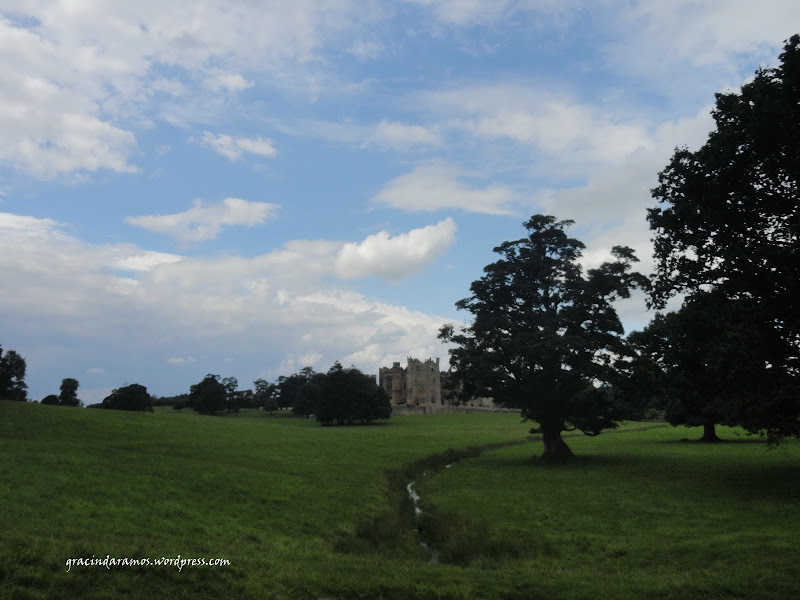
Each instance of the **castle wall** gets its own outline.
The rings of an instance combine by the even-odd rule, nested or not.
[[[383,367],[379,369],[379,385],[389,393],[391,403],[395,409],[393,414],[427,414],[439,412],[462,412],[472,410],[499,410],[491,398],[475,398],[464,402],[458,401],[455,390],[442,390],[442,382],[447,380],[448,374],[439,372],[439,358],[423,360],[408,358],[406,368],[401,367],[399,362],[395,362],[392,367]]]
[[[441,406],[441,385],[439,367],[439,359],[423,361],[409,357],[406,368],[400,367],[400,362],[395,362],[391,368],[387,367],[379,369],[380,384],[389,394],[393,405],[400,406],[414,407],[423,406],[428,407]]]

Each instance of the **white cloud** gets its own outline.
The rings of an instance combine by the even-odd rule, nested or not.
[[[650,148],[650,122],[627,114],[614,114],[615,108],[594,106],[576,102],[567,95],[544,90],[534,84],[521,84],[501,83],[489,85],[478,84],[462,86],[458,89],[424,92],[416,95],[409,101],[421,103],[437,114],[446,116],[448,126],[484,140],[509,141],[530,147],[540,162],[545,161],[548,167],[538,167],[546,172],[554,164],[560,171],[569,166],[602,166],[622,163],[628,155],[637,150]]]
[[[800,5],[792,0],[767,0],[761,3],[754,3],[743,0],[729,0],[725,2],[706,2],[695,0],[676,0],[668,3],[646,2],[630,4],[621,11],[620,25],[635,34],[628,44],[634,44],[636,51],[626,53],[630,60],[638,62],[657,53],[667,44],[671,61],[678,57],[699,66],[730,65],[741,53],[760,54],[765,58],[770,58],[774,48],[797,31],[797,24],[800,20]]]
[[[394,150],[401,151],[418,150],[443,145],[443,140],[438,128],[432,128],[421,125],[414,125],[393,121],[382,120],[375,125],[366,125],[347,120],[336,122],[305,119],[289,123],[275,123],[276,128],[287,134],[315,137],[337,143],[346,144],[361,148],[377,147],[382,150]]]
[[[369,141],[379,146],[402,150],[422,146],[438,146],[442,144],[442,139],[437,131],[418,125],[409,125],[397,122],[388,122],[383,119],[375,128]]]
[[[431,263],[448,249],[454,243],[457,227],[450,217],[436,224],[418,229],[393,237],[384,231],[369,236],[361,243],[346,243],[339,252],[335,264],[336,274],[343,279],[358,279],[375,276],[392,281],[398,281],[417,271],[423,266]]]
[[[575,219],[579,226],[605,231],[612,225],[618,227],[618,235],[632,235],[644,244],[648,244],[648,237],[642,237],[634,233],[642,227],[631,224],[630,220],[634,219],[641,224],[645,223],[646,207],[654,205],[649,191],[658,184],[658,172],[665,167],[676,146],[686,145],[692,148],[700,148],[714,124],[710,114],[710,107],[705,107],[693,117],[663,123],[655,129],[647,144],[647,149],[643,148],[631,153],[621,165],[600,171],[590,176],[584,185],[551,190],[538,203],[538,207],[561,218]]]
[[[185,242],[197,242],[215,238],[224,226],[233,226],[242,225],[250,227],[263,223],[269,218],[274,216],[279,207],[278,205],[264,202],[250,202],[236,198],[225,198],[221,204],[206,204],[201,200],[194,200],[192,208],[181,213],[162,215],[128,216],[125,220],[128,224],[143,228],[149,231],[169,235]]]
[[[243,76],[237,73],[231,73],[218,69],[213,69],[209,72],[209,76],[205,80],[205,84],[213,91],[222,91],[233,94],[241,92],[254,86],[254,82],[246,80]]]
[[[112,266],[118,269],[139,272],[148,272],[161,265],[174,263],[184,260],[184,257],[178,255],[160,252],[150,251],[142,251],[131,245],[126,244],[124,245],[119,245],[114,249],[118,253],[118,257],[113,259]]]
[[[95,96],[85,86],[80,71],[90,63],[100,69],[109,68],[109,64],[97,64],[90,48],[85,47],[82,52],[67,57],[58,43],[48,36],[16,26],[6,18],[0,17],[0,128],[3,132],[3,139],[0,143],[0,160],[16,168],[41,177],[50,177],[77,171],[93,171],[107,169],[119,172],[135,172],[136,168],[127,161],[136,144],[134,135],[103,118]]]
[[[197,359],[191,356],[186,357],[173,357],[166,359],[166,363],[171,365],[190,364],[197,362]]]
[[[8,213],[0,213],[0,231],[2,231],[4,239],[40,238],[58,235],[58,231],[63,226],[58,222],[52,219],[39,219],[34,217],[19,215]]]
[[[462,181],[466,174],[457,167],[443,163],[435,163],[416,167],[413,171],[389,181],[370,201],[374,203],[381,204],[408,211],[433,211],[445,208],[488,214],[508,214],[512,211],[509,206],[514,198],[514,193],[510,188],[500,185],[490,185],[483,188],[475,188]]]
[[[131,287],[120,286],[112,266],[122,252],[131,256],[151,256],[150,251],[140,248],[89,244],[65,235],[51,235],[53,222],[17,217],[0,219],[22,229],[47,234],[14,238],[0,234],[0,280],[13,294],[0,293],[0,315],[14,315],[13,321],[1,319],[6,340],[25,335],[30,380],[46,388],[59,382],[42,382],[38,373],[49,368],[58,372],[102,363],[111,388],[120,385],[114,374],[124,373],[128,381],[137,381],[156,394],[179,393],[235,355],[239,380],[250,375],[274,377],[282,373],[276,365],[289,356],[297,363],[313,362],[325,368],[337,360],[351,361],[367,372],[374,372],[387,355],[406,354],[419,347],[436,348],[436,333],[445,318],[409,310],[353,291],[338,289],[330,279],[341,242],[298,240],[258,257],[195,258],[152,265],[149,271],[132,271]],[[432,228],[434,234],[410,232],[393,243],[412,254],[410,239],[444,237],[452,225],[446,221]],[[157,364],[183,365],[179,375],[158,371]],[[204,355],[197,354],[187,348],[203,348]],[[63,349],[55,340],[70,340]],[[370,345],[370,356],[359,354]],[[274,365],[266,374],[263,365]]]
[[[258,155],[271,157],[276,156],[278,152],[275,148],[271,139],[259,137],[255,138],[237,138],[227,134],[214,134],[208,131],[204,131],[201,138],[191,138],[190,141],[200,143],[231,160],[238,160],[246,152]]]
[[[133,11],[126,3],[69,3],[33,0],[5,2],[0,20],[0,130],[4,131],[0,148],[0,161],[40,177],[106,169],[118,172],[135,172],[131,159],[136,148],[135,132],[139,126],[150,127],[153,118],[183,125],[206,121],[235,101],[236,95],[255,84],[241,74],[244,64],[283,89],[314,88],[318,94],[323,69],[315,59],[320,49],[377,15],[351,0],[323,3],[308,1],[221,5],[214,0],[187,3],[180,0],[141,0]],[[275,155],[268,140],[255,139],[246,150],[268,156]]]

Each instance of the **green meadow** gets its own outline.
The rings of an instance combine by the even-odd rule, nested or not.
[[[166,409],[144,414],[0,402],[0,598],[289,598],[293,599],[382,598],[459,599],[488,598],[798,598],[800,591],[800,445],[793,440],[773,451],[757,438],[721,428],[722,444],[706,445],[688,441],[700,432],[635,422],[595,438],[568,437],[577,458],[565,464],[547,464],[537,459],[542,443],[526,435],[530,425],[510,413],[394,417],[385,424],[357,427],[321,427],[311,420],[244,411],[239,416],[209,417]],[[175,565],[66,566],[69,559],[178,558],[226,559],[225,566]],[[411,480],[421,499],[419,520],[404,488]],[[438,564],[420,544],[420,536],[438,552]]]

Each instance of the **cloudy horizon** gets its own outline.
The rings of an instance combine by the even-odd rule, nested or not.
[[[492,247],[525,234],[521,224],[536,212],[576,221],[570,232],[587,244],[584,266],[602,263],[614,244],[633,246],[646,273],[652,264],[646,213],[657,178],[676,146],[700,147],[714,124],[710,114],[716,92],[737,90],[759,67],[772,66],[800,18],[800,5],[778,0],[761,2],[522,0],[309,1],[248,3],[213,0],[79,4],[49,0],[9,0],[0,12],[0,345],[25,357],[30,398],[40,400],[72,376],[84,403],[98,402],[114,388],[139,382],[155,395],[181,394],[209,372],[237,377],[243,390],[257,378],[274,379],[309,365],[324,372],[336,360],[371,372],[408,356],[448,358],[436,335],[441,324],[469,318],[454,307],[493,258]],[[641,294],[618,305],[628,331],[644,326],[650,317]]]

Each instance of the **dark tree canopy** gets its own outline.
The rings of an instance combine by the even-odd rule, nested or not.
[[[2,346],[0,346],[0,400],[27,401],[27,386],[24,380],[26,372],[26,362],[15,350],[9,350],[4,354]]]
[[[704,426],[703,442],[718,439],[714,430],[715,424],[738,425],[753,432],[765,430],[771,442],[785,434],[792,415],[800,411],[800,398],[794,379],[787,375],[785,342],[754,299],[731,300],[716,292],[697,292],[687,299],[680,311],[657,315],[643,331],[632,333],[628,338],[640,352],[660,366],[662,393],[666,399],[666,418],[673,425]]]
[[[358,422],[366,424],[378,419],[388,419],[391,415],[390,399],[384,389],[377,385],[374,377],[366,375],[355,367],[345,368],[337,361],[328,371],[321,383],[315,411],[317,421],[326,424],[336,423],[342,425]],[[311,381],[310,386],[320,385]]]
[[[116,410],[139,411],[153,411],[153,400],[147,391],[146,387],[139,384],[133,384],[113,390],[102,402],[101,408]]]
[[[292,413],[297,416],[305,416],[307,419],[318,411],[322,400],[323,388],[326,377],[325,373],[317,373],[308,367],[297,374],[290,376],[285,384],[291,384],[293,387],[294,400],[292,408]]]
[[[275,385],[266,381],[262,377],[253,382],[255,390],[254,395],[254,401],[257,407],[263,408],[267,412],[271,414],[279,408],[277,398],[277,389]]]
[[[219,375],[207,374],[205,378],[200,382],[190,387],[190,403],[195,411],[205,414],[212,414],[226,409],[227,399],[227,395],[225,387],[219,380]]]
[[[775,379],[782,379],[791,388],[800,371],[800,312],[797,300],[800,294],[800,91],[800,36],[794,35],[785,45],[778,67],[762,69],[737,93],[717,94],[713,116],[717,126],[700,150],[677,149],[667,167],[659,174],[659,185],[651,193],[660,205],[647,211],[653,236],[656,265],[650,303],[662,309],[669,298],[678,293],[694,295],[712,291],[728,301],[743,301],[758,311],[758,329],[772,328],[765,336],[782,338],[777,345],[785,354],[777,359],[772,352],[755,358],[755,370],[765,375],[764,364],[782,371],[778,377],[773,370],[763,389],[771,389]],[[767,412],[757,407],[767,399],[754,396],[749,402],[757,408],[750,412],[749,427],[767,431],[775,440],[786,434],[800,435],[800,420],[787,394],[780,394],[786,401],[777,412],[788,420],[777,428]],[[729,364],[731,369],[745,368],[745,364]]]
[[[77,396],[77,390],[79,386],[79,382],[73,378],[66,378],[62,380],[60,388],[59,401],[59,405],[77,407],[81,405],[81,402]]]
[[[307,384],[316,379],[317,375],[312,367],[308,366],[300,370],[300,371],[289,376],[282,376],[278,378],[276,386],[277,401],[280,407],[291,407],[294,414],[300,416],[308,416],[313,413],[313,407],[302,394],[302,390]]]
[[[694,153],[685,148],[676,150],[669,164],[659,175],[659,186],[651,191],[659,206],[649,209],[648,218],[654,237],[656,264],[652,300],[657,307],[663,307],[668,298],[679,292],[692,292],[704,286],[713,286],[730,298],[755,298],[771,313],[784,334],[793,338],[797,351],[800,284],[800,103],[800,36],[795,35],[789,40],[780,56],[781,66],[757,71],[754,81],[742,86],[740,93],[716,94],[715,127],[704,146]]]
[[[450,324],[441,328],[440,339],[457,344],[450,352],[455,377],[463,384],[465,395],[490,396],[504,405],[521,409],[523,416],[536,422],[545,442],[545,456],[549,458],[572,455],[560,436],[560,432],[578,429],[591,436],[616,425],[617,415],[609,389],[618,375],[614,363],[628,353],[622,325],[612,304],[615,299],[629,297],[631,288],[646,285],[645,277],[631,271],[631,263],[637,261],[631,248],[615,247],[612,252],[615,259],[583,275],[579,262],[584,245],[565,233],[571,221],[558,221],[552,216],[534,215],[525,225],[529,236],[518,240],[506,242],[494,249],[502,258],[484,268],[484,276],[471,284],[471,296],[456,303],[457,308],[472,312],[473,323],[459,332]]]

